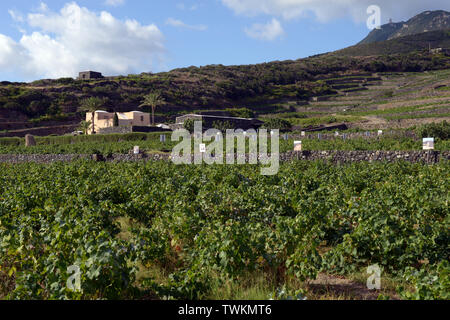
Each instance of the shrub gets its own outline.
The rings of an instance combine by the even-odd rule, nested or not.
[[[450,124],[446,121],[441,122],[443,123],[434,123],[426,124],[421,126],[416,129],[416,133],[420,138],[432,137],[440,139],[445,140],[449,139],[450,135]]]
[[[25,108],[20,104],[16,102],[7,102],[7,103],[3,105],[3,109],[19,111],[25,111]]]
[[[238,109],[226,109],[225,111],[229,112],[232,117],[251,118],[255,117],[254,116],[254,112],[251,110],[247,108],[240,108]]]
[[[187,119],[184,123],[183,125],[185,129],[189,131],[191,133],[195,132],[194,131],[194,122],[196,122],[192,119]]]
[[[6,138],[0,138],[0,145],[3,146],[18,146],[24,144],[24,140],[23,138],[15,137],[8,137]]]
[[[224,132],[228,129],[234,129],[235,127],[236,126],[232,123],[228,121],[214,121],[212,125],[213,128],[221,131]]]
[[[386,91],[383,96],[385,98],[392,98],[394,94],[395,93],[391,90],[387,91]]]
[[[67,85],[76,83],[76,80],[72,78],[68,77],[64,78],[62,78],[55,80],[55,82],[63,85]]]
[[[444,260],[437,265],[419,270],[409,267],[405,273],[406,279],[410,281],[414,286],[414,292],[410,292],[401,287],[398,290],[402,297],[409,300],[448,300],[450,297],[449,288],[450,290],[450,282],[449,278],[450,272],[450,267],[448,261]]]
[[[273,118],[271,119],[265,120],[265,122],[263,126],[263,128],[268,129],[278,129],[281,131],[288,131],[292,129],[292,126],[290,122],[283,119]]]

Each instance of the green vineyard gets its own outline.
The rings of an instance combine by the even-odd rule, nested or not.
[[[80,161],[71,164],[0,164],[0,299],[282,299],[288,297],[316,297],[311,282],[324,274],[356,279],[370,265],[379,265],[383,289],[378,292],[379,298],[424,299],[449,299],[450,285],[449,245],[450,229],[449,210],[450,164],[446,161],[430,166],[406,163],[359,163],[337,166],[323,162],[295,162],[283,164],[276,176],[261,176],[259,166],[178,166],[165,162],[131,163],[99,163]],[[73,270],[78,270],[78,279],[74,279]]]

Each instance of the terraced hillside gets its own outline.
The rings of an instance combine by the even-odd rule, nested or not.
[[[450,69],[450,56],[447,52],[435,53],[425,51],[375,56],[348,56],[336,54],[328,54],[292,61],[277,61],[254,65],[231,66],[213,65],[198,68],[194,67],[173,70],[165,73],[132,75],[89,81],[80,81],[69,78],[50,80],[40,80],[30,83],[20,83],[0,82],[0,136],[23,136],[32,128],[32,134],[45,135],[71,133],[84,117],[83,103],[86,99],[94,97],[102,100],[102,109],[112,112],[135,111],[142,102],[145,95],[156,91],[160,92],[166,102],[165,108],[158,108],[156,121],[172,123],[179,114],[197,111],[223,110],[233,108],[248,108],[258,116],[265,113],[274,114],[285,111],[296,112],[295,107],[282,108],[275,106],[293,100],[295,106],[305,104],[307,100],[316,96],[320,97],[341,92],[352,94],[382,80],[371,74],[378,72],[420,72]],[[342,120],[355,120],[355,116],[347,115]],[[34,131],[36,127],[43,128],[38,134]],[[329,113],[325,121],[334,120]],[[145,112],[151,111],[143,108]]]
[[[292,125],[301,127],[325,124],[347,123],[350,128],[375,129],[398,128],[407,128],[418,124],[446,120],[450,120],[450,69],[438,71],[419,73],[380,73],[364,76],[341,77],[324,80],[338,94],[314,98],[306,104],[298,105],[298,101],[287,101],[279,106],[285,108],[291,112],[261,115],[264,118],[281,118],[290,121]]]

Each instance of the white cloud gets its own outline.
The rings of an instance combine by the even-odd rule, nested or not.
[[[116,7],[124,4],[125,2],[125,0],[105,0],[105,5]]]
[[[76,76],[79,71],[88,70],[97,70],[107,75],[124,74],[135,72],[150,71],[154,63],[162,61],[165,50],[163,43],[164,39],[163,35],[156,25],[142,25],[134,20],[120,21],[107,12],[95,13],[73,2],[65,5],[58,13],[49,11],[28,14],[26,22],[33,31],[25,35],[17,42],[7,36],[0,34],[0,66],[7,68],[28,78],[47,77],[54,78],[72,76]]]
[[[8,71],[12,70],[12,66],[17,64],[21,64],[26,62],[25,56],[23,50],[23,48],[12,39],[4,35],[0,34],[0,68]]]
[[[208,27],[204,25],[189,25],[179,20],[172,18],[168,18],[166,22],[166,25],[170,25],[170,26],[183,28],[200,31],[204,31],[207,30]]]
[[[197,3],[195,3],[188,7],[186,4],[181,2],[182,3],[177,3],[176,8],[180,10],[185,10],[194,11],[198,9],[200,5]]]
[[[245,33],[250,37],[256,39],[268,41],[272,41],[283,35],[284,31],[280,23],[277,19],[273,18],[274,19],[266,24],[254,24],[249,28],[245,28]]]
[[[42,2],[41,2],[39,7],[39,11],[43,12],[47,12],[49,9],[46,3]]]
[[[396,21],[404,19],[408,19],[421,12],[427,10],[438,10],[436,9],[450,10],[450,2],[447,0],[435,0],[431,1],[415,0],[400,0],[396,1],[388,0],[380,0],[376,1],[370,0],[269,0],[221,0],[224,5],[232,9],[238,14],[243,14],[253,16],[260,14],[264,14],[281,17],[287,20],[300,17],[313,12],[319,21],[324,22],[337,18],[350,17],[359,22],[365,21],[367,17],[366,9],[371,5],[375,4],[381,7],[383,23],[387,21],[390,17]]]
[[[12,19],[17,22],[24,22],[24,18],[22,14],[14,10],[8,10],[8,12]]]

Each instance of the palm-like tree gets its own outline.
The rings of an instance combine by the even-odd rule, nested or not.
[[[160,92],[154,92],[144,96],[142,103],[139,107],[148,106],[152,107],[152,125],[155,125],[155,111],[157,107],[166,103]]]
[[[84,99],[81,103],[81,109],[82,111],[91,112],[92,114],[92,132],[94,135],[95,131],[95,125],[94,123],[95,113],[99,108],[103,106],[104,102],[105,101],[101,99],[96,97],[89,97],[91,98]]]
[[[82,121],[80,124],[80,128],[82,132],[86,135],[88,132],[92,124],[92,122],[90,121]]]

